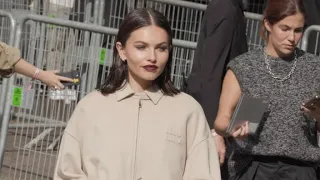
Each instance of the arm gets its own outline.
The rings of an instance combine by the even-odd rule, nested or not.
[[[64,87],[61,81],[65,81],[72,82],[74,81],[72,79],[56,75],[56,72],[58,71],[46,71],[40,70],[39,74],[37,78],[39,80],[45,84],[50,87],[57,87],[57,89],[63,89]],[[27,62],[23,59],[20,59],[13,67],[15,72],[19,73],[28,77],[33,77],[36,71],[37,67],[34,66]]]
[[[208,22],[204,31],[205,36],[199,44],[199,49],[197,49],[197,55],[195,58],[194,66],[197,66],[193,70],[191,76],[195,75],[196,79],[192,81],[190,80],[190,85],[188,84],[190,88],[190,92],[194,94],[195,97],[199,102],[202,106],[205,113],[210,126],[213,126],[214,120],[216,118],[219,101],[221,90],[222,81],[224,74],[225,67],[229,60],[229,56],[232,44],[233,37],[235,28],[235,22],[228,19],[221,19],[217,22],[210,22],[213,20],[207,20]],[[192,83],[199,83],[201,88],[197,89],[191,89],[196,85],[191,84]],[[198,92],[192,92],[194,91],[200,91]]]
[[[69,121],[64,133],[60,147],[58,158],[58,161],[57,161],[53,180],[69,180],[73,179],[82,180],[87,180],[87,177],[82,168],[83,166],[82,162],[81,145],[81,135],[85,126],[83,123],[85,123],[85,114],[83,109],[78,105]]]
[[[215,143],[211,136],[206,139],[205,139],[196,146],[188,156],[185,169],[184,180],[196,180],[200,179],[205,180],[220,180],[221,178],[220,171],[220,167],[217,153]]]
[[[86,180],[87,178],[82,169],[81,154],[79,142],[78,140],[67,132],[65,132],[63,136],[62,141],[60,147],[57,164],[56,167],[53,180],[69,180],[71,179]]]
[[[226,132],[226,130],[229,124],[232,114],[241,95],[241,91],[240,86],[238,82],[234,73],[230,70],[228,70],[224,79],[222,90],[222,94],[221,95],[219,108],[217,117],[215,121],[215,129],[218,134],[222,136],[224,136]]]
[[[6,75],[10,74],[14,71],[21,74],[31,78],[34,77],[37,67],[34,66],[23,59],[21,57],[20,50],[16,48],[7,45],[7,44],[0,42],[0,68],[2,71],[4,75]],[[51,71],[43,71],[41,69],[37,79],[44,83],[45,84],[50,87],[57,87],[57,89],[61,89],[64,88],[60,81],[64,81],[73,82],[73,80],[69,78],[59,76],[55,74],[57,72]]]
[[[188,121],[187,128],[187,156],[184,174],[183,179],[186,180],[219,180],[221,179],[219,162],[217,153],[215,143],[211,135],[209,127],[202,109],[199,104],[198,110],[192,113]]]
[[[199,94],[201,101],[200,101],[210,125],[213,125],[215,119],[217,114],[219,104],[219,100],[221,92],[222,81],[224,76],[224,72],[226,65],[229,61],[229,56],[231,49],[235,28],[235,22],[227,19],[223,19],[214,26],[208,26],[207,30],[208,35],[204,42],[202,54],[202,58],[200,63],[199,75],[202,79],[201,87],[201,91]]]

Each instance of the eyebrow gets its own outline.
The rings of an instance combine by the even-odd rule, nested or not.
[[[278,26],[288,28],[292,29],[293,28],[289,26],[284,24],[281,24]],[[305,27],[303,26],[294,28],[295,29],[300,29]]]
[[[136,41],[133,43],[137,43],[148,44],[148,43],[141,41]],[[167,42],[162,42],[156,45],[159,45],[157,46],[165,44],[166,45],[169,43]]]

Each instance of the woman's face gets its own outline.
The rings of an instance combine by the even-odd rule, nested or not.
[[[170,48],[169,39],[167,32],[163,29],[154,25],[150,25],[152,26],[143,27],[136,30],[131,33],[125,45],[123,45],[119,42],[116,43],[117,49],[121,59],[127,62],[128,68],[128,74],[129,82],[134,81],[142,86],[147,86],[151,84],[154,80],[160,76],[164,69],[168,60]]]
[[[270,45],[273,47],[276,52],[280,55],[286,56],[292,54],[292,53],[301,39],[303,34],[303,30],[305,22],[305,19],[303,15],[304,14],[298,13],[297,14],[289,16],[288,16],[280,21],[273,25],[271,25],[266,19],[264,22],[266,29],[269,33],[268,44],[271,43]]]

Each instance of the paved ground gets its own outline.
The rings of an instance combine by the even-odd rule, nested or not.
[[[7,142],[2,171],[2,176],[1,174],[0,180],[51,180],[55,165],[57,150],[49,151],[44,148],[47,147],[48,142],[52,142],[49,137],[30,150],[23,148],[19,148],[19,144],[23,145],[29,142],[32,138],[31,133],[27,133],[21,131],[15,135],[15,130],[10,130]],[[51,141],[46,141],[49,139]]]

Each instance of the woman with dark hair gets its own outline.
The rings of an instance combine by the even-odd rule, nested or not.
[[[269,106],[260,125],[256,134],[248,134],[250,124],[246,123],[241,127],[233,130],[229,139],[234,148],[228,163],[230,178],[236,180],[317,180],[317,164],[320,160],[320,150],[317,144],[317,132],[320,128],[316,122],[320,122],[320,117],[312,110],[306,108],[303,104],[314,97],[319,89],[320,75],[320,57],[301,51],[297,46],[303,34],[305,23],[305,12],[302,0],[268,0],[264,15],[263,26],[261,31],[267,42],[265,48],[260,48],[239,56],[229,63],[227,74],[224,80],[223,87],[218,114],[215,123],[215,132],[224,137],[232,114],[239,99],[242,94],[269,100]]]
[[[55,180],[79,179],[94,180],[100,179],[109,180],[141,179],[150,180],[176,180],[183,179],[194,180],[198,179],[207,180],[220,179],[219,163],[214,141],[211,136],[210,130],[201,107],[194,99],[175,88],[170,81],[170,69],[172,58],[172,36],[169,24],[165,17],[160,13],[151,9],[135,9],[125,17],[119,30],[114,48],[113,64],[110,73],[105,82],[98,91],[92,92],[79,102],[65,130],[59,153],[56,171],[54,175]]]

